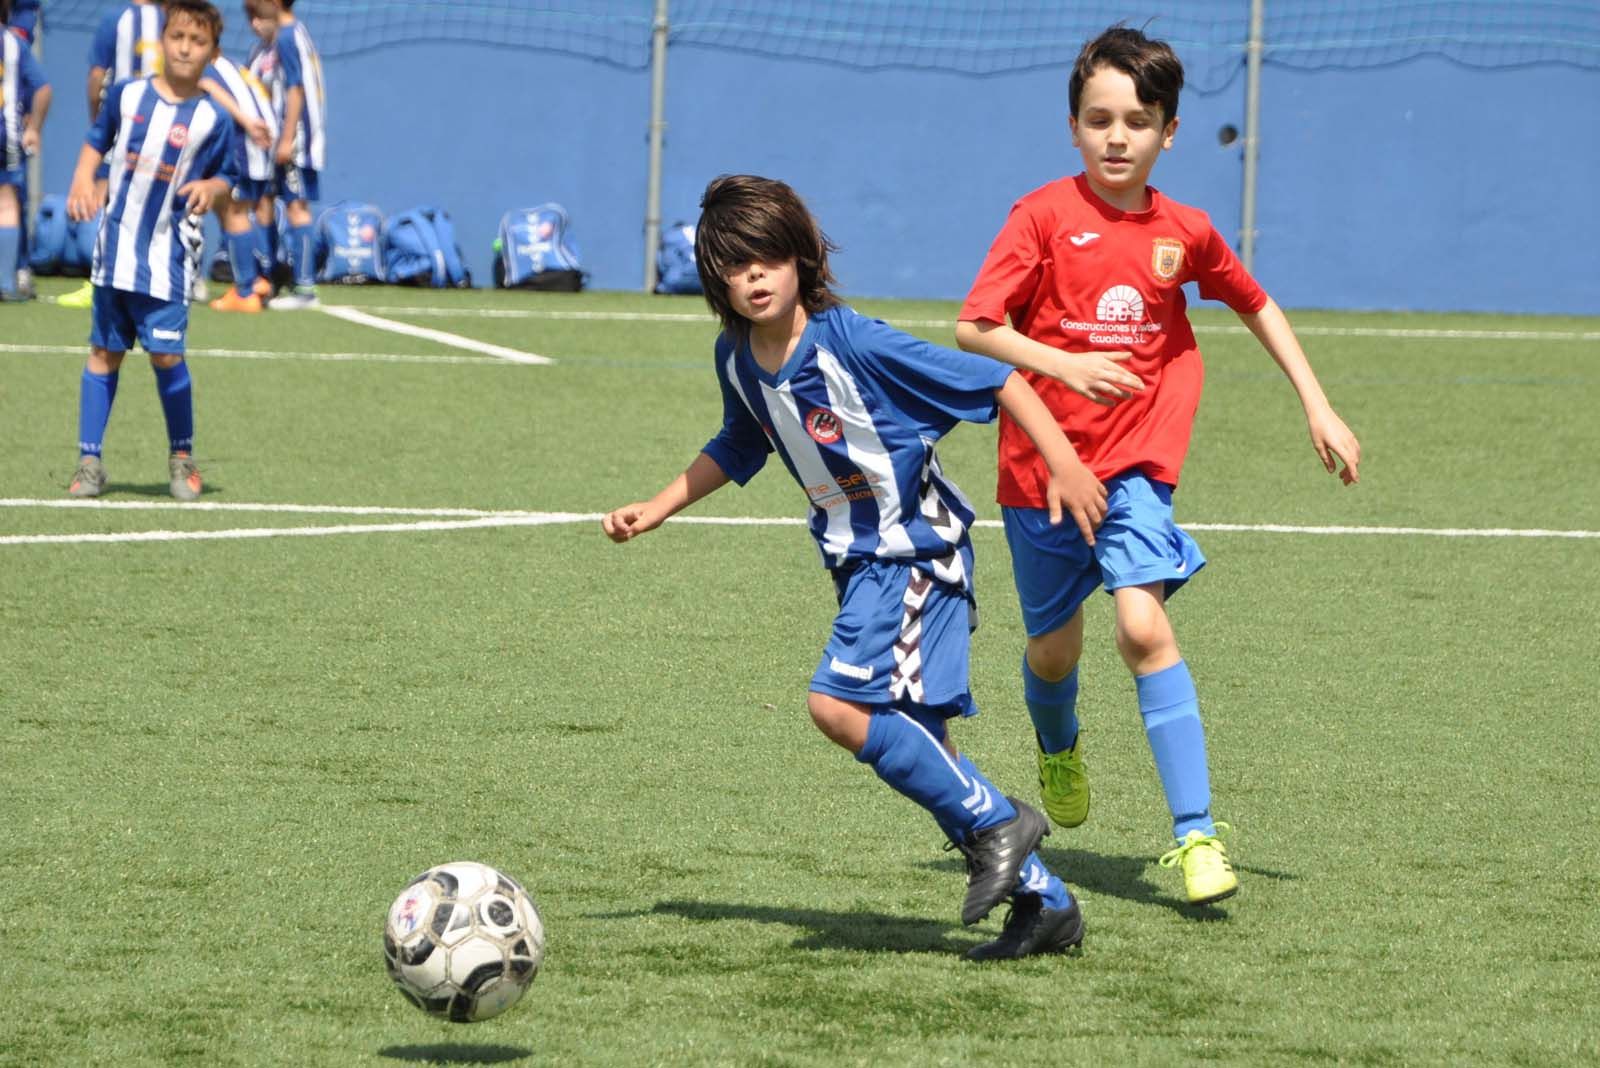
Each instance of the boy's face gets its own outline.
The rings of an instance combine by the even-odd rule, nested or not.
[[[799,279],[796,259],[768,263],[752,262],[731,270],[723,275],[723,281],[727,285],[729,301],[735,311],[750,322],[753,328],[775,324],[787,324],[792,321],[799,303]]]
[[[196,19],[185,12],[180,12],[168,20],[162,34],[163,70],[167,76],[185,82],[197,81],[202,75],[207,64],[214,58],[216,43],[209,25]]]
[[[1070,118],[1073,144],[1079,148],[1090,182],[1116,192],[1142,189],[1161,151],[1171,147],[1178,123],[1176,118],[1164,122],[1160,106],[1141,103],[1131,76],[1111,66],[1101,66],[1084,83],[1080,94],[1078,114]]]
[[[270,42],[275,36],[278,25],[278,5],[268,0],[251,0],[245,4],[245,10],[253,31],[261,40]]]

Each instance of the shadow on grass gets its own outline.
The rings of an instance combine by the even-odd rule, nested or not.
[[[793,948],[815,950],[851,950],[875,952],[960,954],[984,939],[973,935],[962,935],[959,925],[919,918],[858,911],[842,912],[817,909],[747,905],[734,903],[676,900],[658,902],[648,913],[634,912],[606,914],[595,918],[617,919],[649,914],[672,915],[699,922],[738,920],[805,928],[809,932],[796,939]]]
[[[428,1045],[390,1046],[377,1051],[379,1056],[395,1060],[431,1065],[472,1065],[505,1063],[530,1056],[532,1051],[525,1048],[501,1045],[482,1045],[459,1043],[441,1043]]]

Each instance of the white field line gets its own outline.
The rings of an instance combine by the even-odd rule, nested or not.
[[[530,319],[539,320],[649,322],[715,325],[715,320],[707,314],[689,313],[522,309],[374,306],[364,309],[370,312],[418,317]],[[1308,325],[1295,327],[1296,333],[1309,336],[1386,338],[1391,339],[1520,340],[1576,341],[1600,342],[1600,331],[1353,327],[1329,327]],[[1198,325],[1193,328],[1197,334],[1248,335],[1250,331],[1242,325]],[[954,319],[894,319],[894,326],[924,328],[953,327]]]
[[[454,508],[433,509],[356,506],[204,502],[112,501],[0,498],[0,508],[37,508],[142,511],[211,511],[215,512],[410,517],[408,522],[295,527],[246,527],[215,530],[180,531],[164,530],[74,534],[0,535],[0,545],[193,541],[451,531],[505,527],[599,522],[599,513],[506,511]],[[1187,530],[1326,536],[1385,536],[1486,538],[1600,539],[1600,531],[1511,528],[1435,528],[1400,526],[1316,526],[1196,522],[1181,524]],[[675,524],[738,526],[801,526],[806,521],[802,518],[679,516],[670,521]],[[1002,525],[998,520],[979,520],[974,526],[998,530]]]
[[[342,320],[398,334],[432,341],[450,347],[482,353],[515,363],[530,364],[549,364],[555,362],[547,357],[480,341],[460,335],[416,326],[381,317],[346,306],[321,304],[318,308],[326,314]]]
[[[288,359],[330,362],[378,362],[432,364],[471,364],[505,366],[514,366],[510,361],[490,356],[401,354],[364,352],[358,353],[337,353],[189,348],[188,355],[212,358],[269,360]],[[87,343],[74,345],[48,345],[0,344],[0,353],[85,356],[87,349]]]

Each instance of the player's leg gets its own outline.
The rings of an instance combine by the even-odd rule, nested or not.
[[[259,276],[256,254],[256,237],[254,223],[244,190],[236,189],[219,195],[214,205],[223,232],[234,277],[233,285],[209,305],[215,311],[258,313],[263,309],[262,299],[255,291],[255,284]]]
[[[290,166],[281,167],[287,227],[286,239],[289,243],[289,260],[294,276],[294,288],[290,298],[273,304],[274,308],[293,310],[316,306],[316,266],[314,256],[314,222],[309,202],[317,198],[317,173],[313,170]]]
[[[254,290],[265,302],[272,297],[276,288],[274,277],[277,259],[277,243],[276,200],[270,192],[264,192],[257,200],[254,207],[253,230],[255,237],[255,253],[259,276]],[[271,182],[263,183],[270,188]]]
[[[129,295],[135,309],[140,341],[150,356],[169,441],[169,490],[174,498],[186,501],[198,500],[203,488],[202,478],[193,458],[194,420],[192,380],[184,354],[189,308],[184,301],[164,301],[142,295]]]
[[[14,172],[0,172],[0,300],[8,301],[26,299],[18,291],[17,278],[22,242],[20,196],[20,183],[16,181]]]
[[[59,306],[88,309],[93,307],[95,299],[95,288],[91,281],[87,280],[79,288],[56,298],[56,302]],[[109,186],[109,163],[103,160],[96,171],[95,176],[94,196],[100,212],[104,212]],[[98,228],[101,214],[97,214],[88,225]]]
[[[134,323],[121,293],[108,287],[92,287],[90,350],[80,381],[78,448],[79,463],[69,484],[69,493],[76,497],[98,497],[108,480],[102,458],[104,438],[117,390],[120,369],[126,352],[136,339]]]
[[[1167,866],[1182,864],[1188,898],[1193,904],[1219,900],[1237,891],[1237,880],[1228,863],[1211,811],[1211,792],[1206,745],[1197,692],[1187,664],[1182,657],[1165,606],[1166,598],[1206,563],[1194,541],[1171,521],[1170,487],[1132,475],[1108,485],[1108,515],[1096,544],[1105,583],[1116,601],[1116,647],[1134,677],[1140,714],[1168,805],[1177,847],[1162,858]]]
[[[1079,738],[1077,666],[1083,643],[1082,603],[1100,583],[1100,572],[1093,553],[1072,523],[1051,524],[1045,509],[1003,508],[1004,525],[1011,552],[1014,578],[1028,639],[1021,667],[1024,697],[1036,738],[1042,805],[1055,823],[1066,828],[1083,824],[1089,811],[1090,791]]]

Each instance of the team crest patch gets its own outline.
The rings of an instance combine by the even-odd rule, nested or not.
[[[831,412],[822,408],[814,408],[806,415],[804,423],[808,434],[820,444],[827,445],[837,442],[842,437],[842,430],[838,418]]]
[[[1177,277],[1182,265],[1184,246],[1180,241],[1168,238],[1156,238],[1153,243],[1152,270],[1157,278],[1164,281],[1171,281]]]
[[[185,145],[187,141],[188,130],[185,125],[178,124],[171,127],[167,139],[168,144],[173,148],[182,149]]]

